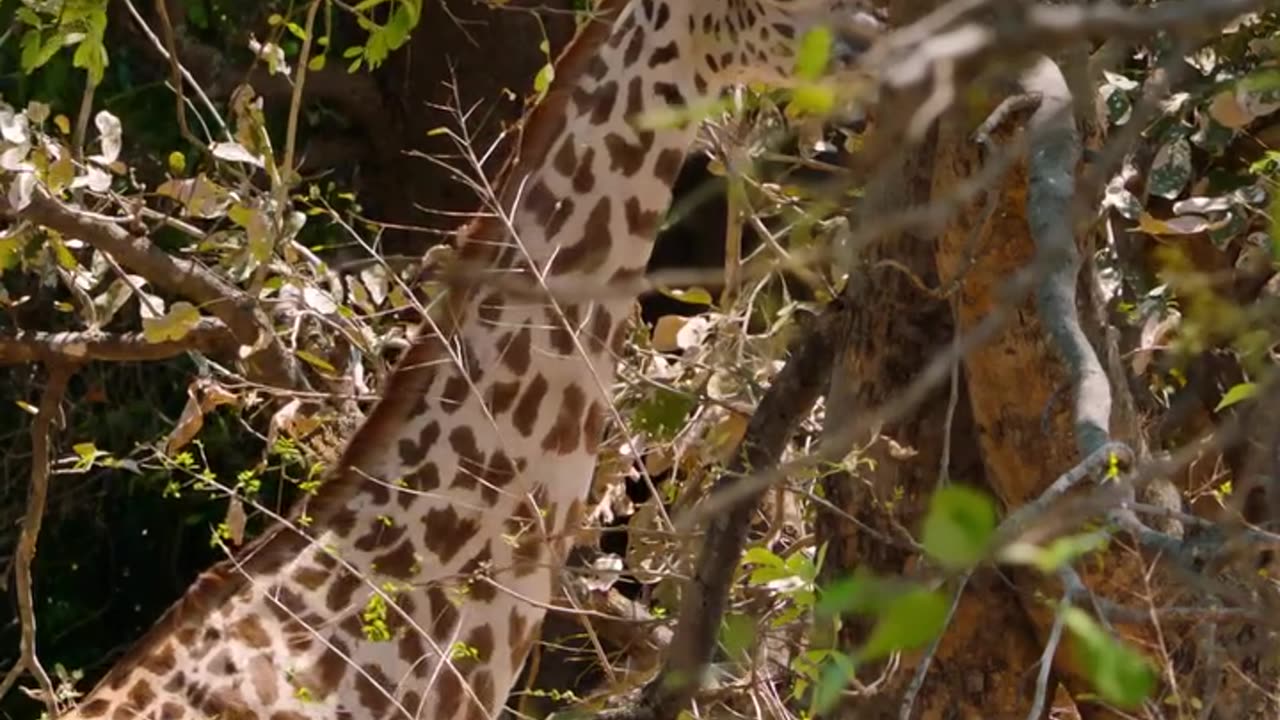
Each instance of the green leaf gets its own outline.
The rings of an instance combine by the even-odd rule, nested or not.
[[[635,427],[659,440],[671,439],[681,429],[688,414],[697,405],[697,399],[687,394],[678,392],[665,388],[654,388],[650,395],[636,408],[634,416]]]
[[[851,576],[840,579],[823,589],[816,610],[819,617],[829,617],[846,613],[877,613],[892,604],[898,596],[909,588],[898,581],[879,578],[872,572],[860,566]]]
[[[993,501],[984,493],[972,488],[960,485],[951,485],[938,490],[933,496],[923,530],[923,542],[926,552],[942,566],[951,569],[960,569],[970,567],[982,560],[986,553],[996,526],[996,511]]]
[[[150,343],[158,343],[171,340],[175,341],[180,340],[198,323],[200,318],[199,311],[188,302],[181,301],[173,303],[165,315],[159,318],[142,318],[144,336]]]
[[[824,715],[838,704],[842,692],[856,675],[857,664],[855,659],[838,652],[831,652],[824,663],[820,677],[814,689],[811,715],[815,716]]]
[[[918,588],[895,599],[881,615],[865,645],[857,653],[858,659],[865,662],[885,657],[897,651],[919,648],[935,639],[945,627],[948,609],[947,600],[941,594]]]
[[[1152,163],[1148,188],[1152,194],[1169,199],[1176,198],[1190,180],[1192,172],[1191,146],[1186,137],[1179,137],[1159,148]]]
[[[536,93],[540,96],[546,93],[552,83],[555,74],[553,65],[547,62],[539,71],[535,77],[534,82],[534,88]]]
[[[1228,390],[1215,408],[1215,413],[1241,402],[1257,396],[1259,389],[1256,383],[1250,382],[1236,384]]]
[[[741,659],[749,653],[756,639],[756,620],[749,615],[737,613],[726,614],[723,620],[720,635],[720,642],[731,659]]]
[[[1156,671],[1143,655],[1107,633],[1084,611],[1074,607],[1063,608],[1063,622],[1077,640],[1076,649],[1077,657],[1094,688],[1103,699],[1124,709],[1135,708],[1150,695],[1156,684]]]
[[[323,372],[336,375],[337,372],[333,365],[318,356],[303,350],[295,350],[296,356]]]
[[[1028,543],[1015,543],[1001,551],[1001,559],[1006,562],[1031,565],[1046,574],[1053,573],[1082,556],[1091,552],[1105,548],[1109,537],[1107,533],[1094,532],[1057,538],[1044,548]]]
[[[802,79],[815,80],[822,76],[826,69],[831,55],[831,50],[833,43],[833,35],[829,28],[820,25],[810,29],[802,36],[796,58],[795,75]]]
[[[742,560],[745,563],[755,564],[770,567],[783,567],[784,563],[783,559],[767,548],[762,546],[757,546],[748,549],[744,552]]]

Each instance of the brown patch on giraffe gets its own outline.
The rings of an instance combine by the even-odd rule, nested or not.
[[[631,38],[624,55],[623,63],[628,66],[636,64],[639,60],[645,43],[645,33],[643,27],[637,27]]]
[[[449,563],[478,532],[480,524],[475,518],[461,517],[453,507],[446,507],[442,509],[434,508],[427,512],[426,521],[425,547],[444,563]]]
[[[250,648],[257,649],[269,648],[271,644],[271,638],[258,616],[254,615],[246,615],[234,623],[231,629],[232,636],[238,639]],[[320,585],[308,588],[313,590]]]
[[[664,103],[669,107],[681,108],[686,105],[685,97],[676,84],[664,82],[655,82],[653,87],[654,93],[661,97]]]
[[[525,634],[529,626],[529,620],[520,612],[518,607],[513,606],[509,614],[507,639],[514,649],[519,647],[525,642]],[[512,675],[518,674],[524,658],[513,652],[512,657]]]
[[[527,532],[518,539],[513,550],[512,570],[517,578],[524,578],[538,571],[543,562],[543,549],[546,544],[546,539],[541,532]]]
[[[174,695],[184,692],[187,684],[185,672],[178,670],[167,680],[162,689],[167,693]]]
[[[481,670],[475,674],[471,681],[472,690],[476,698],[469,701],[467,720],[487,720],[490,716],[489,709],[494,706],[495,698],[495,684],[490,670]]]
[[[435,462],[427,462],[402,479],[403,485],[402,491],[397,493],[397,500],[402,509],[408,509],[418,497],[418,493],[432,492],[440,487],[440,481],[438,467]]]
[[[599,80],[603,79],[609,73],[609,67],[600,55],[594,55],[591,59],[584,73],[592,79]]]
[[[295,711],[277,711],[270,716],[269,720],[310,720],[306,716]]]
[[[659,152],[655,162],[654,173],[656,178],[668,186],[673,185],[684,161],[685,153],[682,149],[674,148],[668,148]]]
[[[158,720],[178,720],[183,717],[185,711],[181,705],[175,702],[169,701],[162,704],[160,708],[160,712]]]
[[[564,520],[563,526],[559,526],[557,542],[560,555],[565,556],[576,543],[578,532],[582,526],[587,511],[583,498],[575,498],[570,504]]]
[[[517,403],[513,416],[513,423],[522,436],[529,437],[533,432],[542,402],[548,391],[549,385],[544,376],[539,373],[532,379]]]
[[[369,711],[374,718],[382,716],[391,706],[390,692],[393,688],[393,684],[381,667],[373,664],[365,664],[360,667],[364,672],[356,674],[355,687],[361,708]]]
[[[422,696],[417,692],[412,690],[405,693],[401,704],[405,709],[409,711],[411,717],[415,718],[420,717],[419,711],[422,705]]]
[[[495,326],[500,323],[505,305],[503,297],[500,292],[494,291],[479,302],[477,315],[481,322],[490,326]]]
[[[607,416],[603,404],[593,399],[586,413],[583,426],[583,445],[593,449],[599,443],[602,436],[605,422]]]
[[[571,134],[564,137],[560,144],[560,148],[556,153],[553,160],[553,168],[561,175],[567,177],[571,176],[575,171],[578,165],[576,146],[577,143],[574,135]]]
[[[648,63],[649,68],[655,68],[679,58],[679,51],[677,43],[674,40],[665,45],[655,49],[650,55]]]
[[[340,638],[334,637],[313,666],[293,676],[292,681],[295,687],[303,689],[304,694],[316,700],[324,700],[337,688],[349,667],[347,658],[350,646]]]
[[[610,227],[612,216],[612,200],[607,194],[599,198],[586,218],[581,238],[573,245],[561,248],[554,258],[548,270],[551,275],[560,275],[573,271],[587,273],[596,271],[607,261],[611,245]]]
[[[542,226],[546,226],[557,207],[557,197],[543,179],[539,178],[528,186],[523,195],[523,204],[524,210],[531,214],[537,224]]]
[[[645,108],[644,97],[644,84],[642,79],[638,76],[632,78],[628,86],[627,101],[623,116],[629,118],[639,117],[643,112]]]
[[[462,641],[463,645],[471,649],[474,653],[469,652],[462,656],[454,659],[453,664],[455,668],[463,677],[471,677],[492,659],[495,644],[493,630],[488,624],[473,627]]]
[[[265,705],[274,704],[279,698],[279,686],[277,672],[269,655],[264,652],[253,657],[249,662],[246,671],[249,681],[260,704]]]
[[[575,383],[571,383],[564,388],[560,409],[555,422],[542,441],[541,447],[546,451],[564,455],[574,452],[579,444],[581,432],[579,423],[586,405],[586,396],[582,388]]]
[[[220,720],[258,720],[259,716],[246,701],[242,693],[236,687],[223,687],[215,691],[203,701],[195,704],[209,717]]]
[[[375,550],[387,548],[393,545],[403,537],[406,532],[405,525],[388,525],[380,518],[375,518],[370,521],[368,532],[354,542],[354,547],[363,552],[371,552]]]
[[[331,553],[322,548],[318,548],[313,554],[313,561],[322,569],[326,571],[331,571],[338,567],[339,563],[337,558]]]
[[[294,571],[291,577],[293,581],[309,590],[315,590],[324,584],[328,577],[328,573],[319,568],[307,566],[301,566]]]
[[[332,531],[340,537],[348,537],[354,528],[357,519],[357,515],[355,511],[349,507],[343,507],[333,512],[329,520],[328,529]],[[366,487],[373,483],[365,483],[361,487]]]
[[[406,539],[401,542],[394,550],[374,558],[373,562],[377,572],[401,580],[407,580],[414,576],[420,568],[413,543]]]
[[[495,417],[509,410],[515,401],[520,388],[520,383],[517,379],[509,382],[494,382],[489,386],[487,396],[487,405],[490,411]]]
[[[463,702],[471,702],[464,692],[459,672],[449,667],[443,667],[437,678],[435,692],[437,698],[436,713],[433,717],[446,717],[454,714]]]
[[[430,636],[438,643],[449,642],[456,628],[460,618],[458,609],[441,587],[432,585],[427,592],[431,621],[429,628]]]
[[[595,148],[587,148],[572,177],[572,187],[575,192],[583,194],[591,192],[594,188],[596,179],[594,173]]]
[[[524,326],[510,338],[510,342],[504,341],[499,344],[502,348],[501,357],[502,362],[515,376],[522,376],[527,372],[531,362],[532,332],[528,326]]]
[[[405,632],[401,633],[397,642],[399,658],[408,666],[413,667],[414,673],[419,678],[426,677],[429,673],[430,663],[422,661],[427,651],[422,637],[416,629],[411,628]]]
[[[517,643],[513,645],[512,652],[512,658],[513,672],[518,672],[524,661],[527,657],[534,644],[540,636],[540,629],[542,625],[542,620],[535,621],[529,628],[526,635]]]
[[[221,634],[216,628],[206,627],[200,635],[199,640],[187,646],[190,660],[201,660],[221,639]],[[272,603],[271,607],[278,613],[282,610]]]
[[[459,575],[466,577],[475,577],[469,585],[469,597],[484,603],[490,602],[497,596],[497,588],[483,576],[488,572],[488,567],[492,562],[491,543],[486,542],[480,552],[460,568]]]
[[[455,373],[448,377],[441,395],[441,405],[447,414],[453,414],[461,408],[469,393],[470,387],[467,378],[460,374]]]
[[[626,177],[632,177],[642,168],[656,137],[654,132],[650,131],[637,131],[638,143],[631,143],[619,133],[610,133],[604,137],[604,143],[610,158],[610,168]]]
[[[548,329],[548,337],[551,348],[561,355],[567,356],[576,349],[570,328],[576,328],[578,324],[578,305],[566,305],[561,308],[561,313],[556,312],[555,308],[549,307],[544,310]]]
[[[127,699],[134,709],[140,713],[150,706],[156,700],[157,695],[150,682],[140,679],[133,684],[127,695]]]
[[[430,421],[420,431],[416,441],[406,438],[400,440],[398,446],[400,460],[407,467],[415,467],[423,461],[440,436],[441,429],[438,421]]]
[[[613,321],[612,316],[603,305],[596,305],[593,311],[592,320],[588,337],[588,347],[593,354],[600,354],[606,348]]]
[[[104,715],[111,706],[109,701],[102,698],[98,698],[76,708],[76,712],[83,718],[95,718]]]
[[[660,212],[649,210],[643,210],[639,199],[635,197],[629,197],[625,205],[624,214],[628,232],[633,236],[649,239],[654,236],[660,219]],[[614,279],[619,280],[633,281],[645,274],[645,268],[643,266],[636,268],[621,268],[615,272]]]
[[[206,667],[207,672],[213,675],[218,675],[223,676],[236,674],[239,670],[228,650],[224,649],[214,654]]]
[[[177,661],[174,647],[171,643],[166,643],[145,657],[141,664],[144,669],[156,675],[164,675],[170,672],[176,667]]]
[[[330,612],[337,612],[345,609],[351,604],[356,590],[362,586],[361,580],[354,574],[344,569],[335,577],[326,594],[325,605]]]

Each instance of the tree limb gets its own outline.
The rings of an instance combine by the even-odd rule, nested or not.
[[[257,350],[244,359],[252,379],[280,388],[299,388],[307,386],[297,362],[274,335],[269,320],[257,307],[253,300],[194,261],[174,257],[157,247],[144,236],[131,234],[122,224],[126,219],[99,215],[70,207],[37,185],[28,205],[16,213],[4,202],[0,200],[0,214],[14,215],[66,235],[83,240],[145,278],[157,288],[192,300],[224,323],[238,343]]]
[[[49,364],[49,382],[41,399],[37,414],[31,426],[32,456],[31,479],[26,512],[23,520],[14,564],[18,610],[21,627],[20,656],[0,683],[0,698],[7,694],[23,671],[28,671],[37,678],[50,719],[60,715],[55,690],[48,675],[40,663],[36,651],[36,624],[32,591],[31,564],[34,558],[46,504],[50,466],[50,440],[54,424],[73,367],[65,363]]]
[[[601,715],[612,720],[656,720],[674,717],[690,703],[700,684],[703,669],[712,657],[734,574],[745,544],[751,516],[768,486],[753,488],[750,496],[711,517],[693,575],[683,589],[678,623],[661,672],[645,687],[637,704]],[[777,464],[790,437],[827,386],[837,349],[843,341],[848,314],[843,304],[837,301],[828,306],[787,362],[759,404],[729,468],[717,481],[712,497],[734,486],[742,476]]]
[[[85,332],[21,332],[12,336],[0,336],[0,365],[39,362],[77,361],[92,360],[122,362],[152,361],[166,359],[191,351],[198,351],[210,355],[233,353],[239,345],[234,336],[223,322],[215,318],[204,317],[180,339],[152,342],[141,332],[119,333]]]

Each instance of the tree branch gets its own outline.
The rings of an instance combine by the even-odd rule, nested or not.
[[[166,359],[191,351],[196,351],[211,355],[234,353],[239,344],[227,326],[220,320],[206,317],[202,319],[180,339],[153,343],[140,332],[121,333],[83,332],[21,332],[13,336],[0,336],[0,365],[39,362],[49,363],[91,360],[122,362],[152,361]]]
[[[1043,56],[1024,73],[1020,81],[1025,91],[1038,97],[1040,103],[1029,120],[1030,146],[1028,174],[1027,215],[1030,233],[1036,249],[1036,262],[1046,269],[1035,294],[1040,321],[1067,368],[1076,396],[1074,412],[1076,442],[1082,457],[1089,457],[1110,441],[1111,390],[1108,377],[1080,323],[1076,302],[1076,288],[1082,260],[1076,244],[1073,205],[1076,187],[1075,176],[1082,150],[1073,112],[1072,96],[1065,77],[1055,61]]]
[[[601,715],[612,720],[656,720],[675,717],[692,699],[699,686],[704,666],[711,660],[732,581],[744,547],[752,514],[768,486],[754,488],[748,497],[710,519],[695,571],[683,590],[678,623],[661,672],[645,687],[637,704]],[[733,487],[741,477],[777,464],[790,437],[827,386],[837,349],[843,341],[849,313],[838,300],[827,307],[766,392],[750,422],[732,463],[716,484],[712,497]]]
[[[249,375],[255,380],[280,388],[299,388],[307,386],[297,362],[274,335],[269,320],[252,299],[193,261],[177,258],[160,249],[144,236],[131,234],[122,224],[128,219],[100,215],[69,207],[37,185],[28,205],[16,213],[4,201],[0,201],[0,214],[13,215],[85,241],[145,278],[157,288],[192,300],[225,324],[240,345],[256,349],[245,360]]]
[[[36,624],[32,591],[31,563],[34,559],[46,503],[50,465],[50,442],[54,422],[72,370],[71,366],[65,363],[49,364],[49,381],[41,400],[37,414],[31,426],[32,458],[31,480],[26,511],[22,524],[14,565],[18,608],[21,627],[20,657],[0,683],[0,699],[5,696],[22,673],[28,670],[38,680],[49,717],[56,718],[59,714],[55,690],[48,675],[40,663],[36,651]]]

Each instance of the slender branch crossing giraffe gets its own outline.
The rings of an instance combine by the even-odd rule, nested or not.
[[[70,714],[76,719],[379,720],[384,718],[481,719],[496,716],[526,658],[552,596],[555,565],[566,552],[588,490],[632,297],[566,304],[519,299],[482,286],[456,287],[391,376],[383,398],[351,441],[334,472],[308,507],[310,527],[278,526],[242,552],[206,573]],[[525,120],[517,152],[505,170],[497,193],[508,221],[487,216],[459,232],[460,257],[500,271],[604,284],[640,276],[695,126],[643,130],[633,122],[642,113],[711,96],[738,81],[786,82],[794,65],[796,41],[813,25],[831,27],[846,60],[861,50],[875,21],[848,0],[606,0],[559,60],[551,89]]]

